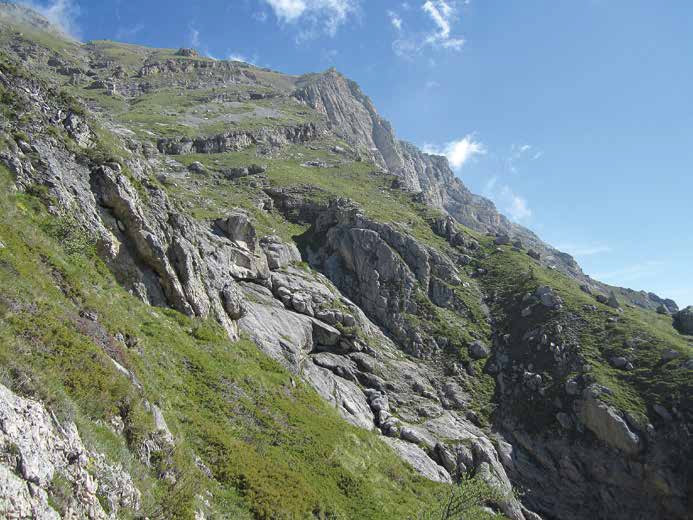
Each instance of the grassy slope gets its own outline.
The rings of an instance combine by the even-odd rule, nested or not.
[[[251,512],[259,518],[315,512],[325,516],[349,518],[399,518],[432,504],[444,488],[414,475],[375,435],[345,424],[313,391],[291,376],[248,341],[231,344],[216,324],[191,319],[169,310],[149,308],[121,289],[90,251],[89,240],[67,223],[57,225],[33,196],[9,194],[9,174],[2,169],[0,238],[6,247],[0,250],[0,339],[0,363],[4,383],[24,392],[34,393],[65,417],[74,417],[88,441],[130,469],[147,492],[146,501],[149,509],[171,508],[166,513],[186,518],[196,492],[209,486],[221,511],[241,517]],[[160,404],[180,447],[170,460],[155,462],[180,473],[178,485],[170,487],[155,479],[128,452],[152,428],[151,420],[141,407],[142,396],[114,367],[106,355],[106,350],[137,375],[144,387],[143,395]],[[103,343],[79,314],[82,309],[96,312],[110,339]],[[190,461],[191,449],[201,456],[220,485],[208,481]],[[126,425],[126,441],[102,425],[121,415]],[[131,349],[111,338],[118,332],[137,340]]]
[[[690,371],[682,368],[679,361],[661,362],[661,354],[668,349],[680,351],[685,358],[693,356],[693,349],[688,340],[673,329],[670,317],[628,305],[620,312],[598,302],[591,296],[580,290],[579,284],[558,272],[541,266],[523,253],[504,246],[502,253],[495,252],[495,247],[487,237],[484,241],[488,257],[480,264],[488,270],[488,275],[481,279],[487,291],[501,296],[492,308],[500,326],[513,334],[516,359],[525,363],[533,363],[536,371],[545,370],[545,376],[556,377],[556,382],[543,401],[549,405],[544,416],[548,421],[551,398],[562,394],[563,380],[576,374],[571,373],[557,374],[551,355],[534,352],[517,340],[527,331],[542,324],[549,331],[557,324],[563,325],[566,342],[582,357],[589,367],[588,373],[594,381],[611,389],[613,394],[603,396],[623,411],[653,416],[652,405],[659,403],[669,408],[676,402],[681,410],[693,410],[693,378]],[[544,311],[539,305],[529,318],[520,318],[522,296],[542,285],[551,286],[565,302],[561,312]],[[626,371],[613,368],[608,361],[612,356],[625,356],[634,364],[634,370]],[[539,416],[537,408],[533,408],[532,420],[536,423]]]

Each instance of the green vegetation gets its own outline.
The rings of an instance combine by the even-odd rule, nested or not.
[[[505,518],[500,514],[494,514],[482,509],[479,504],[489,501],[498,501],[502,499],[499,493],[486,484],[475,479],[466,477],[461,479],[459,483],[451,488],[447,497],[430,510],[425,511],[417,516],[417,520],[484,520],[496,518]]]
[[[488,256],[481,264],[489,271],[481,280],[487,291],[498,296],[493,311],[503,329],[511,333],[513,340],[513,357],[525,363],[533,363],[535,371],[542,372],[545,381],[556,381],[541,400],[547,406],[542,410],[533,402],[526,401],[524,405],[532,407],[532,419],[535,428],[540,429],[552,416],[550,402],[552,397],[561,395],[563,381],[572,375],[557,368],[552,355],[546,348],[538,353],[520,341],[525,332],[542,325],[545,330],[554,330],[557,324],[565,330],[562,335],[571,355],[578,355],[589,366],[587,374],[595,382],[611,389],[612,393],[601,396],[622,410],[638,414],[647,414],[649,406],[658,403],[669,407],[674,403],[683,410],[692,408],[693,379],[690,372],[674,362],[662,363],[661,356],[665,350],[676,350],[690,357],[693,351],[684,338],[673,329],[670,318],[633,306],[627,306],[620,312],[596,301],[594,297],[581,290],[578,283],[557,271],[546,268],[533,261],[524,252],[516,252],[506,247],[498,254],[490,239],[485,239],[485,246]],[[522,297],[543,285],[551,286],[565,302],[560,312],[550,311],[537,306],[530,317],[521,319]],[[626,356],[633,364],[635,369],[626,371],[613,368],[608,361],[614,356]]]
[[[171,310],[150,308],[120,288],[102,263],[92,254],[91,243],[73,239],[72,225],[53,226],[40,201],[32,195],[8,195],[9,173],[2,169],[0,236],[6,247],[0,250],[0,362],[2,382],[22,393],[37,396],[63,419],[75,419],[86,442],[129,470],[144,493],[144,509],[163,518],[191,518],[197,494],[206,488],[213,492],[215,509],[228,517],[274,518],[312,514],[327,518],[401,518],[437,501],[446,488],[416,476],[375,435],[345,424],[314,391],[298,381],[246,339],[232,345],[216,323],[189,318]],[[153,431],[152,419],[142,406],[144,397],[161,405],[178,444],[175,452],[153,460],[151,471],[132,455],[139,443]],[[115,368],[109,357],[131,370],[144,386],[141,393]],[[113,417],[121,417],[125,426],[124,439],[105,427]],[[167,468],[178,475],[177,484],[168,484],[154,477]],[[192,461],[195,452],[209,468],[214,479],[207,478]],[[87,323],[79,314],[86,309],[98,314],[98,322]],[[127,345],[115,339],[118,332],[128,339]]]

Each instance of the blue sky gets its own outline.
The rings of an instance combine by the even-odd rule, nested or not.
[[[693,37],[691,31],[693,3],[687,0],[660,2],[633,0],[525,0],[517,3],[498,0],[149,0],[62,0],[37,3],[83,40],[107,38],[160,47],[192,46],[217,59],[235,58],[295,74],[335,67],[359,83],[401,137],[434,152],[448,154],[459,177],[474,191],[492,198],[506,215],[536,231],[543,239],[575,255],[587,273],[612,284],[654,291],[683,305],[693,304]]]

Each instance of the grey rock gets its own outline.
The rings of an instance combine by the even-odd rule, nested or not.
[[[359,427],[369,430],[374,428],[374,417],[363,393],[356,384],[335,375],[329,370],[312,363],[305,363],[302,374],[307,382],[313,386],[322,397],[330,403],[336,406],[341,416],[349,422]]]
[[[510,237],[507,235],[499,235],[501,236],[497,236],[494,240],[494,244],[499,245],[506,245],[510,244]]]
[[[600,440],[629,454],[634,454],[639,452],[641,448],[641,443],[638,435],[631,431],[627,424],[614,408],[606,404],[595,398],[588,397],[579,404],[579,416],[584,425],[596,435]]]
[[[284,268],[293,263],[301,262],[301,256],[296,245],[292,243],[288,244],[283,242],[279,237],[273,235],[263,237],[260,241],[260,245],[266,255],[268,265],[271,270],[275,270]]]
[[[188,169],[192,172],[198,173],[202,173],[206,171],[205,167],[202,163],[198,161],[193,161],[188,167]]]
[[[416,444],[424,446],[430,449],[433,449],[435,445],[435,441],[429,435],[422,431],[416,428],[408,426],[404,426],[400,428],[400,439]]]
[[[579,385],[577,381],[573,379],[567,381],[565,385],[565,389],[567,394],[572,396],[578,394],[580,390]]]
[[[222,219],[218,219],[215,223],[224,233],[228,238],[251,251],[255,250],[257,240],[254,226],[245,211],[239,210],[235,210],[226,217]]]
[[[313,319],[311,321],[313,325],[313,335],[316,345],[327,347],[335,347],[339,342],[342,334],[335,328],[318,320]]]
[[[540,301],[542,305],[548,308],[555,308],[561,305],[562,301],[560,297],[556,295],[552,288],[547,286],[540,286],[535,292],[534,296]]]
[[[75,518],[90,518],[102,520],[115,517],[124,507],[135,510],[140,507],[140,493],[134,485],[132,478],[122,468],[111,465],[103,454],[87,450],[74,423],[60,423],[41,403],[18,396],[0,384],[0,447],[5,447],[0,468],[0,515],[4,518],[42,518],[58,520],[61,516],[53,508],[53,481],[58,476],[68,482],[61,498],[68,507],[64,517]],[[104,506],[114,515],[107,513]]]
[[[674,326],[680,333],[689,335],[693,335],[693,306],[689,306],[681,310],[674,315]]]
[[[628,359],[622,356],[616,356],[614,357],[613,357],[609,360],[611,365],[615,368],[621,369],[625,369],[629,364],[629,363]]]
[[[564,412],[559,412],[556,414],[556,418],[562,428],[567,429],[571,429],[573,425],[573,422],[570,416]]]
[[[655,404],[654,406],[653,404],[653,409],[662,419],[666,421],[670,421],[674,419],[673,418],[670,412],[663,406],[659,404]]]
[[[608,298],[607,303],[608,306],[613,308],[616,309],[620,308],[620,304],[617,298],[615,292],[611,291]]]
[[[396,438],[384,437],[383,440],[403,459],[412,466],[413,469],[423,476],[431,480],[438,482],[451,483],[452,479],[446,469],[434,462],[426,453],[426,452],[417,445]]]
[[[671,313],[667,306],[663,304],[661,304],[657,307],[656,312],[659,314],[666,315],[670,315]]]
[[[470,356],[474,359],[481,359],[489,356],[490,352],[489,348],[482,343],[479,339],[470,344],[468,348]]]
[[[661,360],[662,362],[666,362],[680,357],[681,355],[682,354],[678,351],[670,349],[664,351],[661,355]]]
[[[221,298],[224,310],[232,320],[239,320],[246,312],[242,292],[239,287],[234,284],[228,284],[222,289]]]

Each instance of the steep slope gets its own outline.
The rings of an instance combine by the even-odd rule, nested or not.
[[[572,257],[545,243],[533,232],[511,221],[498,212],[490,200],[472,193],[454,174],[445,158],[425,153],[412,144],[397,139],[391,124],[380,116],[371,101],[353,81],[347,79],[333,68],[322,74],[313,74],[302,77],[297,81],[294,96],[327,118],[331,131],[348,142],[361,154],[389,173],[398,177],[403,187],[421,196],[421,200],[431,206],[445,211],[462,224],[474,230],[509,236],[537,252],[545,265],[558,269],[579,281],[607,294],[613,290],[622,298],[638,306],[654,310],[663,304],[673,312],[678,310],[673,300],[665,300],[652,293],[638,292],[606,285],[585,275]]]
[[[520,232],[455,179],[446,162],[399,141],[356,85],[334,72],[297,78],[235,62],[214,62],[187,50],[150,49],[104,41],[81,44],[64,39],[27,13],[21,22],[5,4],[0,41],[4,50],[1,64],[3,219],[0,226],[3,383],[13,392],[39,401],[71,432],[74,423],[88,450],[125,469],[139,495],[93,516],[130,514],[149,517],[368,518],[416,517],[446,501],[451,481],[459,481],[468,518],[485,518],[498,512],[509,518],[689,518],[692,351],[689,339],[673,330],[671,317],[589,294],[579,270],[568,277],[526,248],[535,237],[511,245]],[[76,478],[55,458],[56,478],[38,482],[47,497],[21,506],[67,512],[93,503],[92,495],[72,497],[63,481]],[[23,472],[28,448],[17,455],[10,441],[2,444],[2,468],[19,488],[36,484]],[[4,402],[27,402],[3,390]]]

